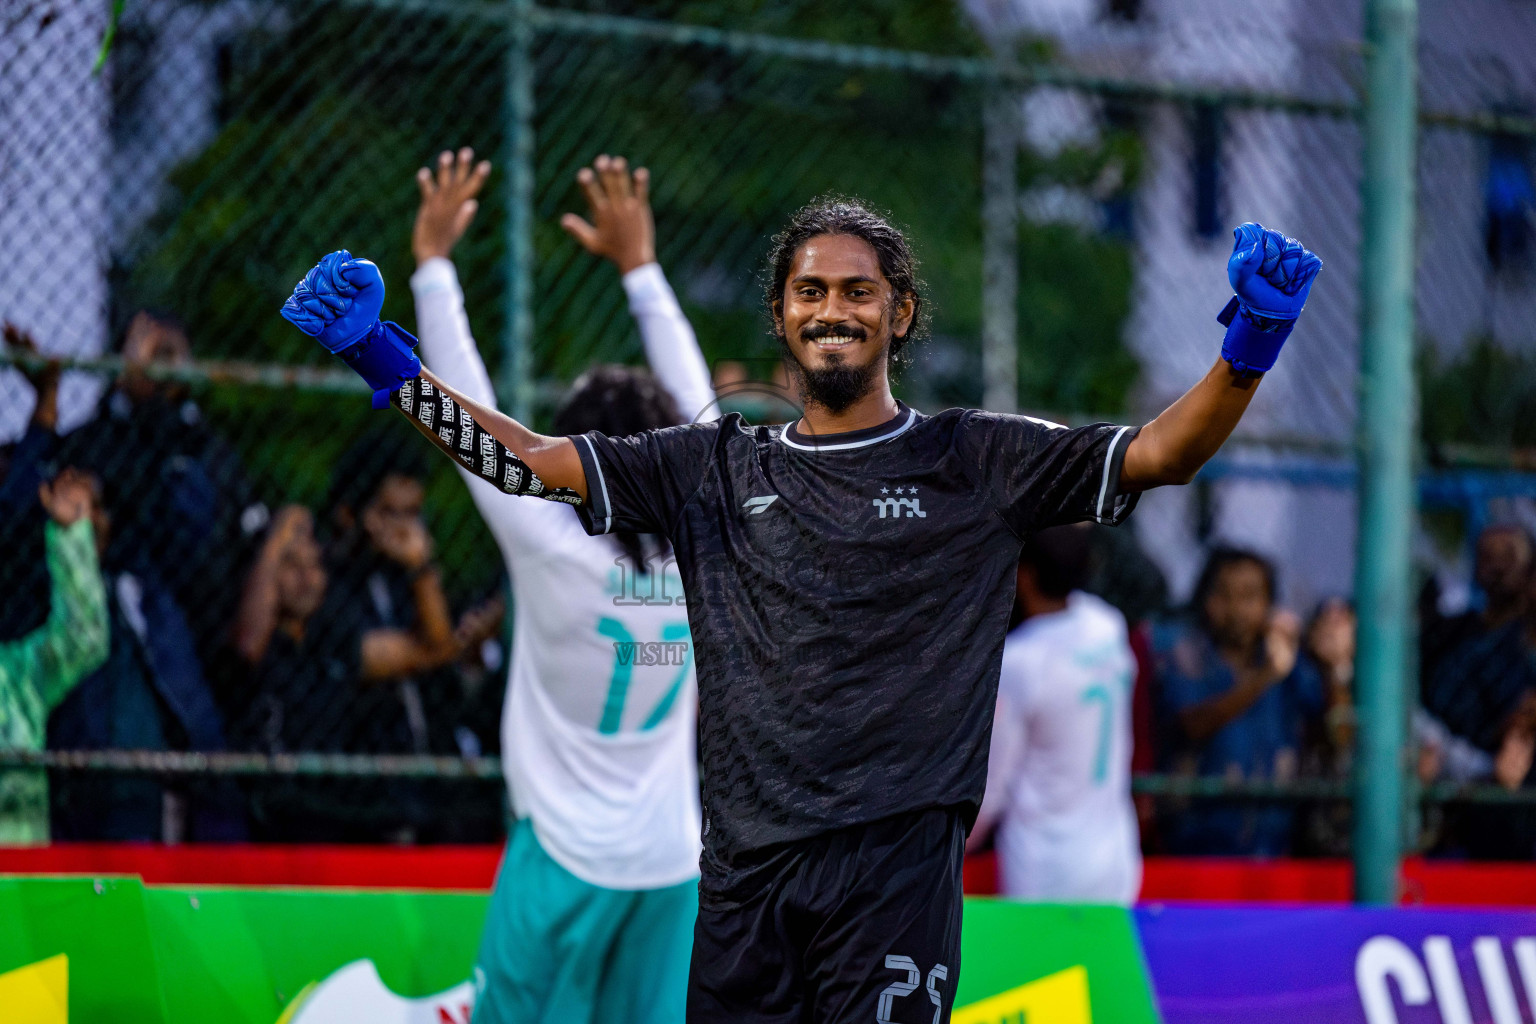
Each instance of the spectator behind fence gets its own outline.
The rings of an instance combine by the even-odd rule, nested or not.
[[[1237,780],[1286,782],[1297,776],[1305,723],[1323,716],[1323,684],[1310,660],[1300,657],[1301,626],[1295,615],[1275,609],[1276,579],[1271,563],[1253,552],[1232,548],[1214,550],[1202,571],[1187,619],[1155,625],[1152,637],[1163,739],[1160,745],[1165,768],[1178,773]],[[1160,820],[1160,829],[1170,853],[1212,855],[1284,855],[1290,852],[1293,812],[1288,806],[1248,801],[1197,800]]]
[[[137,569],[153,569],[182,606],[204,663],[223,640],[237,592],[222,582],[235,576],[243,550],[244,534],[265,524],[266,507],[254,501],[235,452],[209,425],[181,382],[155,379],[145,372],[150,367],[177,367],[191,359],[191,343],[182,325],[169,313],[141,311],[132,318],[121,343],[124,370],[102,399],[96,418],[69,436],[72,457],[82,467],[90,468],[122,498],[114,512],[114,528],[123,552],[132,558]]]
[[[460,650],[434,558],[435,542],[422,514],[430,466],[425,450],[413,443],[408,431],[398,428],[372,432],[353,445],[338,464],[331,489],[330,513],[335,535],[327,553],[327,564],[338,598],[345,602],[335,614],[357,620],[362,629],[387,629],[418,638],[413,648],[397,652],[389,686],[370,689],[367,705],[356,708],[359,747],[373,753],[427,753],[431,745],[420,676],[448,663]]]
[[[1092,536],[1085,525],[1042,530],[1027,542],[1017,573],[1016,610],[1023,620],[1005,638],[985,797],[972,838],[976,842],[996,822],[1001,891],[1008,896],[1040,901],[1132,904],[1139,893],[1142,869],[1136,812],[1130,794],[1132,685],[1137,670],[1124,617],[1114,607],[1080,589],[1086,577]]]
[[[90,491],[96,550],[105,576],[111,640],[108,662],[81,683],[48,719],[48,746],[53,749],[223,749],[223,725],[204,676],[186,611],[160,575],[160,567],[175,558],[157,558],[110,525],[141,518],[144,499],[131,477],[104,488],[102,469],[78,470]],[[19,627],[36,628],[48,607],[49,580],[42,558],[42,523],[37,521],[35,491],[55,460],[78,466],[101,466],[114,460],[102,435],[86,429],[61,440],[57,434],[58,366],[55,362],[28,374],[37,396],[27,433],[12,450],[0,496],[0,512],[13,575],[3,590],[12,599],[0,617],[9,636]],[[240,839],[243,819],[226,786],[208,784],[191,805],[151,778],[75,772],[55,779],[50,791],[55,839]],[[31,336],[8,323],[4,332],[7,347],[35,353],[39,347]],[[155,356],[140,328],[131,347],[142,362]]]
[[[1310,777],[1344,781],[1351,775],[1356,718],[1352,687],[1357,639],[1357,616],[1348,599],[1333,596],[1320,602],[1305,632],[1304,651],[1321,676],[1326,712],[1321,718],[1308,721],[1303,745],[1301,773]],[[1350,804],[1336,801],[1303,808],[1303,827],[1296,852],[1305,855],[1344,857],[1350,852],[1352,842]]]
[[[401,682],[452,661],[470,641],[455,634],[430,555],[431,545],[413,507],[420,501],[409,477],[390,475],[375,477],[374,486],[362,491],[360,520],[373,524],[385,549],[411,568],[401,571],[407,594],[395,617],[407,627],[385,623],[378,614],[358,614],[359,603],[326,566],[309,511],[294,505],[279,511],[247,579],[234,629],[234,648],[251,671],[236,731],[243,745],[262,752],[399,753],[410,735]],[[398,796],[412,788],[403,784],[376,786],[342,780],[306,780],[253,786],[253,829],[262,840],[359,841],[398,836],[399,826],[420,810]],[[342,466],[362,470],[354,461],[344,460]]]
[[[91,515],[105,582],[111,643],[107,660],[65,699],[48,720],[48,745],[52,750],[101,749],[218,751],[225,748],[224,722],[203,672],[185,612],[157,572],[153,560],[138,559],[113,540],[112,525],[123,499],[90,473]],[[205,779],[193,784],[169,785],[154,777],[100,772],[73,772],[56,777],[50,791],[54,839],[82,841],[238,841],[246,836],[238,791],[227,780]]]
[[[1446,658],[1468,642],[1485,637],[1520,618],[1526,603],[1526,580],[1536,562],[1536,543],[1526,529],[1514,523],[1496,523],[1485,528],[1477,538],[1473,573],[1474,607],[1453,615],[1445,615],[1439,610],[1440,590],[1432,576],[1420,596],[1420,674],[1423,702],[1427,708],[1437,705],[1439,697],[1430,686]]]
[[[1436,696],[1436,705],[1419,709],[1414,718],[1414,734],[1419,746],[1419,773],[1422,781],[1492,781],[1511,791],[1536,786],[1531,757],[1536,745],[1536,566],[1526,567],[1521,615],[1484,635],[1471,635],[1446,656],[1426,688]],[[1536,814],[1525,807],[1472,805],[1444,810],[1444,831],[1437,843],[1438,852],[1484,859],[1529,859],[1536,855]]]
[[[326,556],[335,596],[333,619],[348,621],[349,628],[417,638],[414,647],[398,651],[386,684],[355,689],[351,709],[355,752],[377,754],[426,754],[440,748],[452,701],[446,698],[461,691],[454,673],[434,671],[454,660],[461,651],[433,557],[435,543],[422,513],[430,468],[427,450],[416,444],[409,431],[392,424],[364,435],[344,454],[334,473],[330,497],[330,517],[335,536]],[[410,842],[430,830],[436,815],[428,783],[400,779],[377,793],[376,805],[382,839]]]
[[[0,749],[37,751],[43,749],[47,715],[84,677],[100,665],[108,653],[108,630],[105,597],[91,518],[92,500],[90,482],[73,468],[66,468],[51,482],[39,486],[38,498],[51,520],[45,528],[46,561],[51,585],[46,619],[41,626],[21,638],[0,643]],[[0,844],[46,843],[49,839],[47,777],[41,769],[0,769]]]
[[[1449,619],[1430,620],[1424,630],[1435,638],[1426,642],[1425,660],[1421,667],[1421,704],[1424,712],[1434,721],[1416,720],[1415,730],[1426,749],[1438,752],[1444,769],[1460,780],[1487,775],[1488,767],[1456,744],[1459,740],[1491,757],[1500,747],[1509,717],[1524,690],[1532,686],[1530,656],[1525,640],[1524,616],[1530,603],[1528,593],[1533,570],[1532,541],[1524,529],[1511,525],[1492,525],[1478,539],[1474,580],[1483,596],[1483,608]]]

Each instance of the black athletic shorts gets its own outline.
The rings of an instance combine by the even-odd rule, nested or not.
[[[727,881],[702,880],[687,998],[688,1024],[843,1024],[943,1023],[949,1020],[959,970],[965,818],[959,808],[942,808],[898,816],[763,850],[746,865],[733,865]]]

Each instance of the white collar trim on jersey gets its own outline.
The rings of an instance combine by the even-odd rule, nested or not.
[[[905,419],[890,431],[870,438],[842,443],[808,445],[797,442],[788,437],[791,425],[787,424],[780,429],[778,437],[785,445],[797,450],[812,452],[823,452],[855,449],[887,441],[907,431],[915,423],[916,411],[909,408]]]

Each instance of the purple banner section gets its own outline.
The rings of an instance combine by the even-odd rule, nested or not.
[[[1153,905],[1134,911],[1148,968],[1165,1024],[1523,1024],[1536,1019],[1536,913],[1525,911],[1489,912],[1331,907]]]

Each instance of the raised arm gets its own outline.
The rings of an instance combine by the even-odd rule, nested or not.
[[[415,628],[405,630],[388,628],[371,630],[363,636],[361,644],[361,675],[364,681],[384,681],[432,669],[449,663],[461,653],[438,570],[432,560],[433,541],[420,514],[408,519],[386,521],[372,509],[364,518],[364,526],[382,553],[409,574],[415,614]]]
[[[456,154],[446,151],[440,154],[435,168],[421,168],[416,175],[421,198],[412,234],[412,250],[418,266],[411,279],[422,357],[443,382],[457,389],[465,397],[490,407],[495,401],[492,383],[472,334],[451,253],[473,219],[478,209],[478,196],[492,168],[488,160],[475,163],[473,150],[466,146]]]
[[[1123,491],[1140,491],[1163,485],[1188,483],[1230,436],[1256,392],[1260,377],[1239,373],[1226,360],[1219,359],[1204,378],[1149,423],[1145,425],[1126,450],[1121,479]]]
[[[231,627],[231,643],[238,656],[252,666],[260,664],[278,626],[279,610],[278,579],[284,561],[293,545],[313,542],[313,519],[308,509],[298,505],[288,505],[278,511],[245,581],[234,621]]]
[[[534,495],[577,505],[588,496],[585,475],[570,439],[541,436],[497,411],[450,388],[422,367],[414,353],[415,339],[397,325],[378,321],[384,295],[382,276],[374,264],[342,250],[329,254],[303,278],[281,311],[283,316],[353,367],[374,389],[374,407],[393,404],[442,450],[510,494]]]
[[[1264,662],[1246,666],[1234,672],[1234,685],[1226,691],[1183,708],[1178,712],[1177,721],[1186,738],[1195,743],[1202,743],[1244,714],[1274,686],[1287,678],[1296,667],[1300,640],[1300,622],[1292,613],[1278,612],[1272,618],[1266,631]]]
[[[424,367],[416,378],[403,383],[390,400],[434,446],[507,494],[536,496],[573,505],[585,502],[588,492],[583,469],[571,438],[539,435],[501,412],[473,400],[444,384]]]
[[[704,421],[718,419],[719,412],[708,368],[692,328],[656,260],[654,219],[649,201],[649,171],[640,167],[631,173],[625,158],[599,155],[591,168],[579,170],[577,179],[588,201],[590,221],[570,212],[562,217],[561,226],[592,254],[611,260],[619,270],[631,313],[638,323],[650,369],[676,403],[679,413],[687,420]]]
[[[39,499],[51,518],[46,528],[46,554],[52,589],[49,614],[44,625],[20,642],[36,644],[39,661],[38,693],[45,708],[52,710],[87,675],[107,660],[110,633],[105,587],[100,571],[91,511],[97,500],[91,481],[83,474],[67,466],[53,481],[39,486]]]
[[[1254,396],[1262,374],[1272,368],[1284,341],[1294,327],[1322,261],[1297,241],[1249,222],[1235,230],[1235,246],[1227,268],[1235,295],[1219,319],[1228,326],[1220,358],[1204,378],[1140,431],[1126,450],[1121,476],[1121,491],[1140,491],[1163,485],[1188,483],[1229,437]]]

